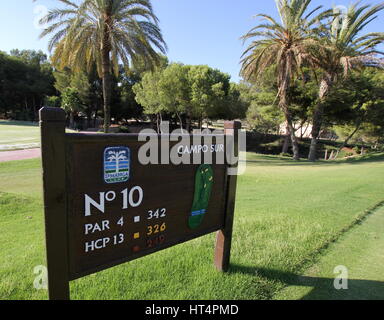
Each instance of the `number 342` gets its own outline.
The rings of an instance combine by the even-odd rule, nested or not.
[[[152,210],[148,211],[148,220],[164,218],[166,217],[166,212],[168,211],[164,208],[162,209]]]

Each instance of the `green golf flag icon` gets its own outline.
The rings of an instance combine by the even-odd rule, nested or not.
[[[207,211],[207,210],[211,196],[212,187],[214,182],[213,174],[213,170],[210,165],[202,164],[198,169],[196,173],[195,182],[195,191],[193,203],[191,213],[189,220],[189,226],[191,229],[195,229],[200,226]]]

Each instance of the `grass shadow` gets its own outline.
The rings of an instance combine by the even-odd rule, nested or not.
[[[319,160],[316,162],[312,162],[305,159],[299,160],[301,161],[296,161],[290,158],[268,155],[263,155],[257,154],[257,159],[247,159],[247,163],[253,163],[262,166],[323,166],[346,165],[355,165],[360,164],[380,162],[384,162],[384,153],[375,154],[362,156],[340,160],[327,161],[323,160]]]
[[[297,286],[312,287],[311,291],[301,298],[303,300],[384,300],[384,282],[378,281],[355,279],[348,279],[348,289],[344,290],[338,290],[334,288],[334,278],[329,278],[315,277],[299,275],[294,273],[271,269],[261,268],[250,266],[231,264],[229,272],[234,274],[238,273],[256,276],[272,281],[277,281],[281,283],[285,286]]]
[[[18,126],[33,127],[37,127],[40,125],[36,122],[19,121],[7,120],[0,120],[0,126]]]

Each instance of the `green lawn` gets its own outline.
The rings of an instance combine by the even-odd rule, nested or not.
[[[299,163],[275,157],[248,154],[248,172],[239,179],[231,268],[228,274],[220,274],[212,267],[214,235],[210,235],[76,281],[71,284],[72,299],[271,299],[281,289],[290,283],[292,275],[299,274],[318,261],[328,244],[337,239],[371,208],[383,201],[384,155],[373,156],[360,160],[343,161],[312,164],[304,161]],[[40,160],[0,163],[0,299],[46,299],[46,292],[33,290],[34,266],[45,265],[43,225],[41,202]]]
[[[40,147],[40,129],[38,123],[27,122],[21,121],[10,121],[0,120],[0,151],[8,151],[25,149],[38,148]],[[67,128],[66,132],[75,132],[75,131],[68,129]]]
[[[331,300],[372,299],[384,300],[384,274],[383,270],[384,262],[384,256],[383,252],[384,244],[384,207],[377,210],[360,225],[358,225],[345,235],[337,242],[331,246],[324,256],[321,257],[319,262],[309,268],[303,275],[293,276],[289,286],[277,294],[274,298],[279,299]],[[334,286],[335,275],[334,271],[337,266],[343,266],[347,268],[348,288],[336,290]]]
[[[22,149],[35,148],[40,146],[40,131],[37,123],[14,121],[8,121],[0,120],[0,152],[3,151]]]

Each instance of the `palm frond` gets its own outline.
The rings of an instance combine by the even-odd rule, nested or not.
[[[63,9],[61,8],[51,10],[46,16],[41,19],[41,23],[48,24],[47,28],[41,33],[41,37],[51,36],[49,42],[49,51],[54,51],[53,60],[61,66],[67,64],[75,69],[87,67],[96,64],[99,71],[101,70],[101,50],[109,48],[111,62],[115,72],[120,62],[127,67],[132,63],[129,61],[140,59],[148,60],[148,65],[153,65],[159,58],[157,50],[162,53],[166,53],[167,47],[158,25],[159,21],[154,13],[150,0],[84,0],[78,5],[71,1],[61,0],[67,7]]]

